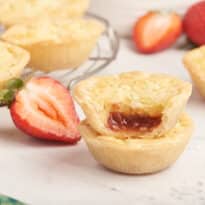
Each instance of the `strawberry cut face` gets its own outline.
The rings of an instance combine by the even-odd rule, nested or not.
[[[153,17],[149,19],[145,25],[144,26],[144,30],[142,33],[142,38],[145,47],[151,47],[156,44],[155,43],[160,41],[166,33],[169,28],[169,27],[172,22],[172,17],[169,15],[167,15],[163,17],[159,14],[160,15],[153,15]]]
[[[12,104],[10,108],[11,115],[14,122],[16,126],[24,132],[31,136],[43,139],[66,142],[71,143],[75,143],[80,140],[80,135],[77,129],[79,123],[79,119],[75,110],[73,101],[68,90],[57,81],[48,77],[37,77],[39,78],[34,78],[29,81],[22,90],[17,93],[15,100]]]
[[[142,53],[153,53],[158,52],[167,48],[168,48],[174,44],[179,36],[181,35],[182,31],[182,21],[179,15],[178,15],[174,13],[166,13],[156,12],[152,11],[154,12],[149,12],[147,13],[143,16],[138,19],[134,27],[133,32],[133,39],[135,44],[138,51]]]

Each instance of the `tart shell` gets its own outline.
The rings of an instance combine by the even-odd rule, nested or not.
[[[101,164],[107,168],[114,171],[122,173],[131,174],[144,174],[157,172],[162,170],[168,167],[174,163],[179,157],[184,150],[193,132],[193,122],[187,114],[182,114],[177,124],[173,129],[163,136],[159,138],[153,139],[119,139],[115,137],[111,136],[101,136],[96,132],[92,129],[86,121],[81,122],[79,128],[81,135],[85,140],[90,151],[96,160]]]
[[[31,59],[29,65],[33,70],[41,70],[47,72],[56,70],[61,69],[69,69],[76,68],[79,66],[88,59],[90,54],[94,48],[95,47],[96,39],[93,39],[88,42],[86,42],[80,41],[74,44],[70,43],[55,44],[54,42],[48,42],[40,43],[24,47],[30,54],[31,55]]]
[[[162,136],[167,132],[174,127],[179,117],[182,113],[192,92],[192,85],[188,83],[171,76],[163,74],[152,74],[139,71],[130,72],[109,76],[92,77],[78,83],[74,88],[74,98],[80,105],[84,112],[91,127],[102,135],[109,136],[114,136],[120,138],[134,137],[143,138],[154,138],[157,136]],[[115,130],[109,126],[110,113],[115,112],[129,114],[133,114],[137,111],[138,116],[141,112],[146,118],[146,115],[151,116],[159,116],[161,122],[156,126],[151,129],[128,129],[130,128]]]

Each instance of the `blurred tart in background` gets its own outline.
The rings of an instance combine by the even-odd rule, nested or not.
[[[32,69],[38,70],[49,71],[60,69],[73,68],[77,67],[87,60],[90,54],[94,48],[98,39],[104,30],[104,25],[96,20],[88,19],[60,19],[42,18],[44,19],[39,19],[31,23],[30,22],[22,24],[15,25],[11,27],[2,34],[1,39],[26,49],[30,53],[31,57],[29,65]]]
[[[25,50],[21,48],[11,44],[0,41],[0,88],[4,87],[7,81],[13,78],[16,78],[20,76],[23,70],[28,63],[30,58],[29,53]]]
[[[191,84],[170,76],[163,74],[152,74],[136,71],[135,72],[123,73],[119,75],[100,77],[92,77],[77,84],[74,89],[74,96],[77,102],[80,104],[86,115],[88,122],[92,128],[103,135],[114,136],[120,138],[152,138],[162,135],[174,127],[186,104],[191,94],[192,90]]]
[[[169,131],[162,136],[158,138],[152,139],[138,139],[140,138],[132,139],[120,139],[113,136],[108,136],[102,135],[97,132],[85,121],[81,122],[79,129],[81,135],[84,139],[90,151],[96,160],[106,167],[114,171],[129,174],[145,174],[152,173],[163,170],[168,167],[176,161],[184,150],[191,137],[194,128],[192,119],[186,114],[182,114],[174,128]]]
[[[89,4],[89,0],[5,0],[0,0],[0,22],[3,26],[8,27],[15,24],[33,20],[33,18],[47,16],[55,17],[55,16],[59,17],[59,16],[67,18],[79,17],[83,15],[86,11],[88,8]]]
[[[205,46],[201,46],[201,47],[193,49],[193,50],[187,52],[184,57],[183,60],[184,64],[192,79],[201,96],[204,98],[205,98]]]

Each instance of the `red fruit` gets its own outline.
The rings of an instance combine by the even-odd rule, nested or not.
[[[201,2],[195,4],[191,7],[190,7],[185,15],[183,23],[184,30],[192,42],[200,46],[201,45],[205,44],[205,1],[201,1]]]
[[[10,105],[10,112],[13,120],[16,126],[21,130],[31,136],[38,138],[49,140],[60,141],[69,143],[73,144],[80,140],[80,135],[77,129],[77,125],[79,124],[79,119],[77,115],[75,110],[73,101],[68,90],[62,85],[57,81],[48,77],[38,77],[32,79],[26,83],[25,87],[16,94],[14,102]]]
[[[157,52],[169,47],[176,42],[177,38],[179,37],[182,32],[182,21],[179,15],[172,13],[171,13],[149,12],[148,13],[141,17],[139,19],[136,23],[136,24],[133,31],[133,38],[137,48],[139,52],[146,53],[152,53]]]

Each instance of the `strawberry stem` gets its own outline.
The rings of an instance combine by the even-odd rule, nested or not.
[[[17,92],[24,86],[24,84],[23,80],[16,78],[12,78],[14,79],[9,80],[6,84],[2,90],[0,90],[0,107],[6,106],[10,106],[13,101],[14,101],[16,93]]]
[[[14,92],[12,90],[6,89],[4,89],[0,91],[0,106],[6,106],[11,104],[14,99]]]
[[[8,89],[13,89],[11,90],[15,89],[19,90],[20,89],[24,86],[24,84],[23,80],[16,78],[9,80],[6,85],[7,90]]]

